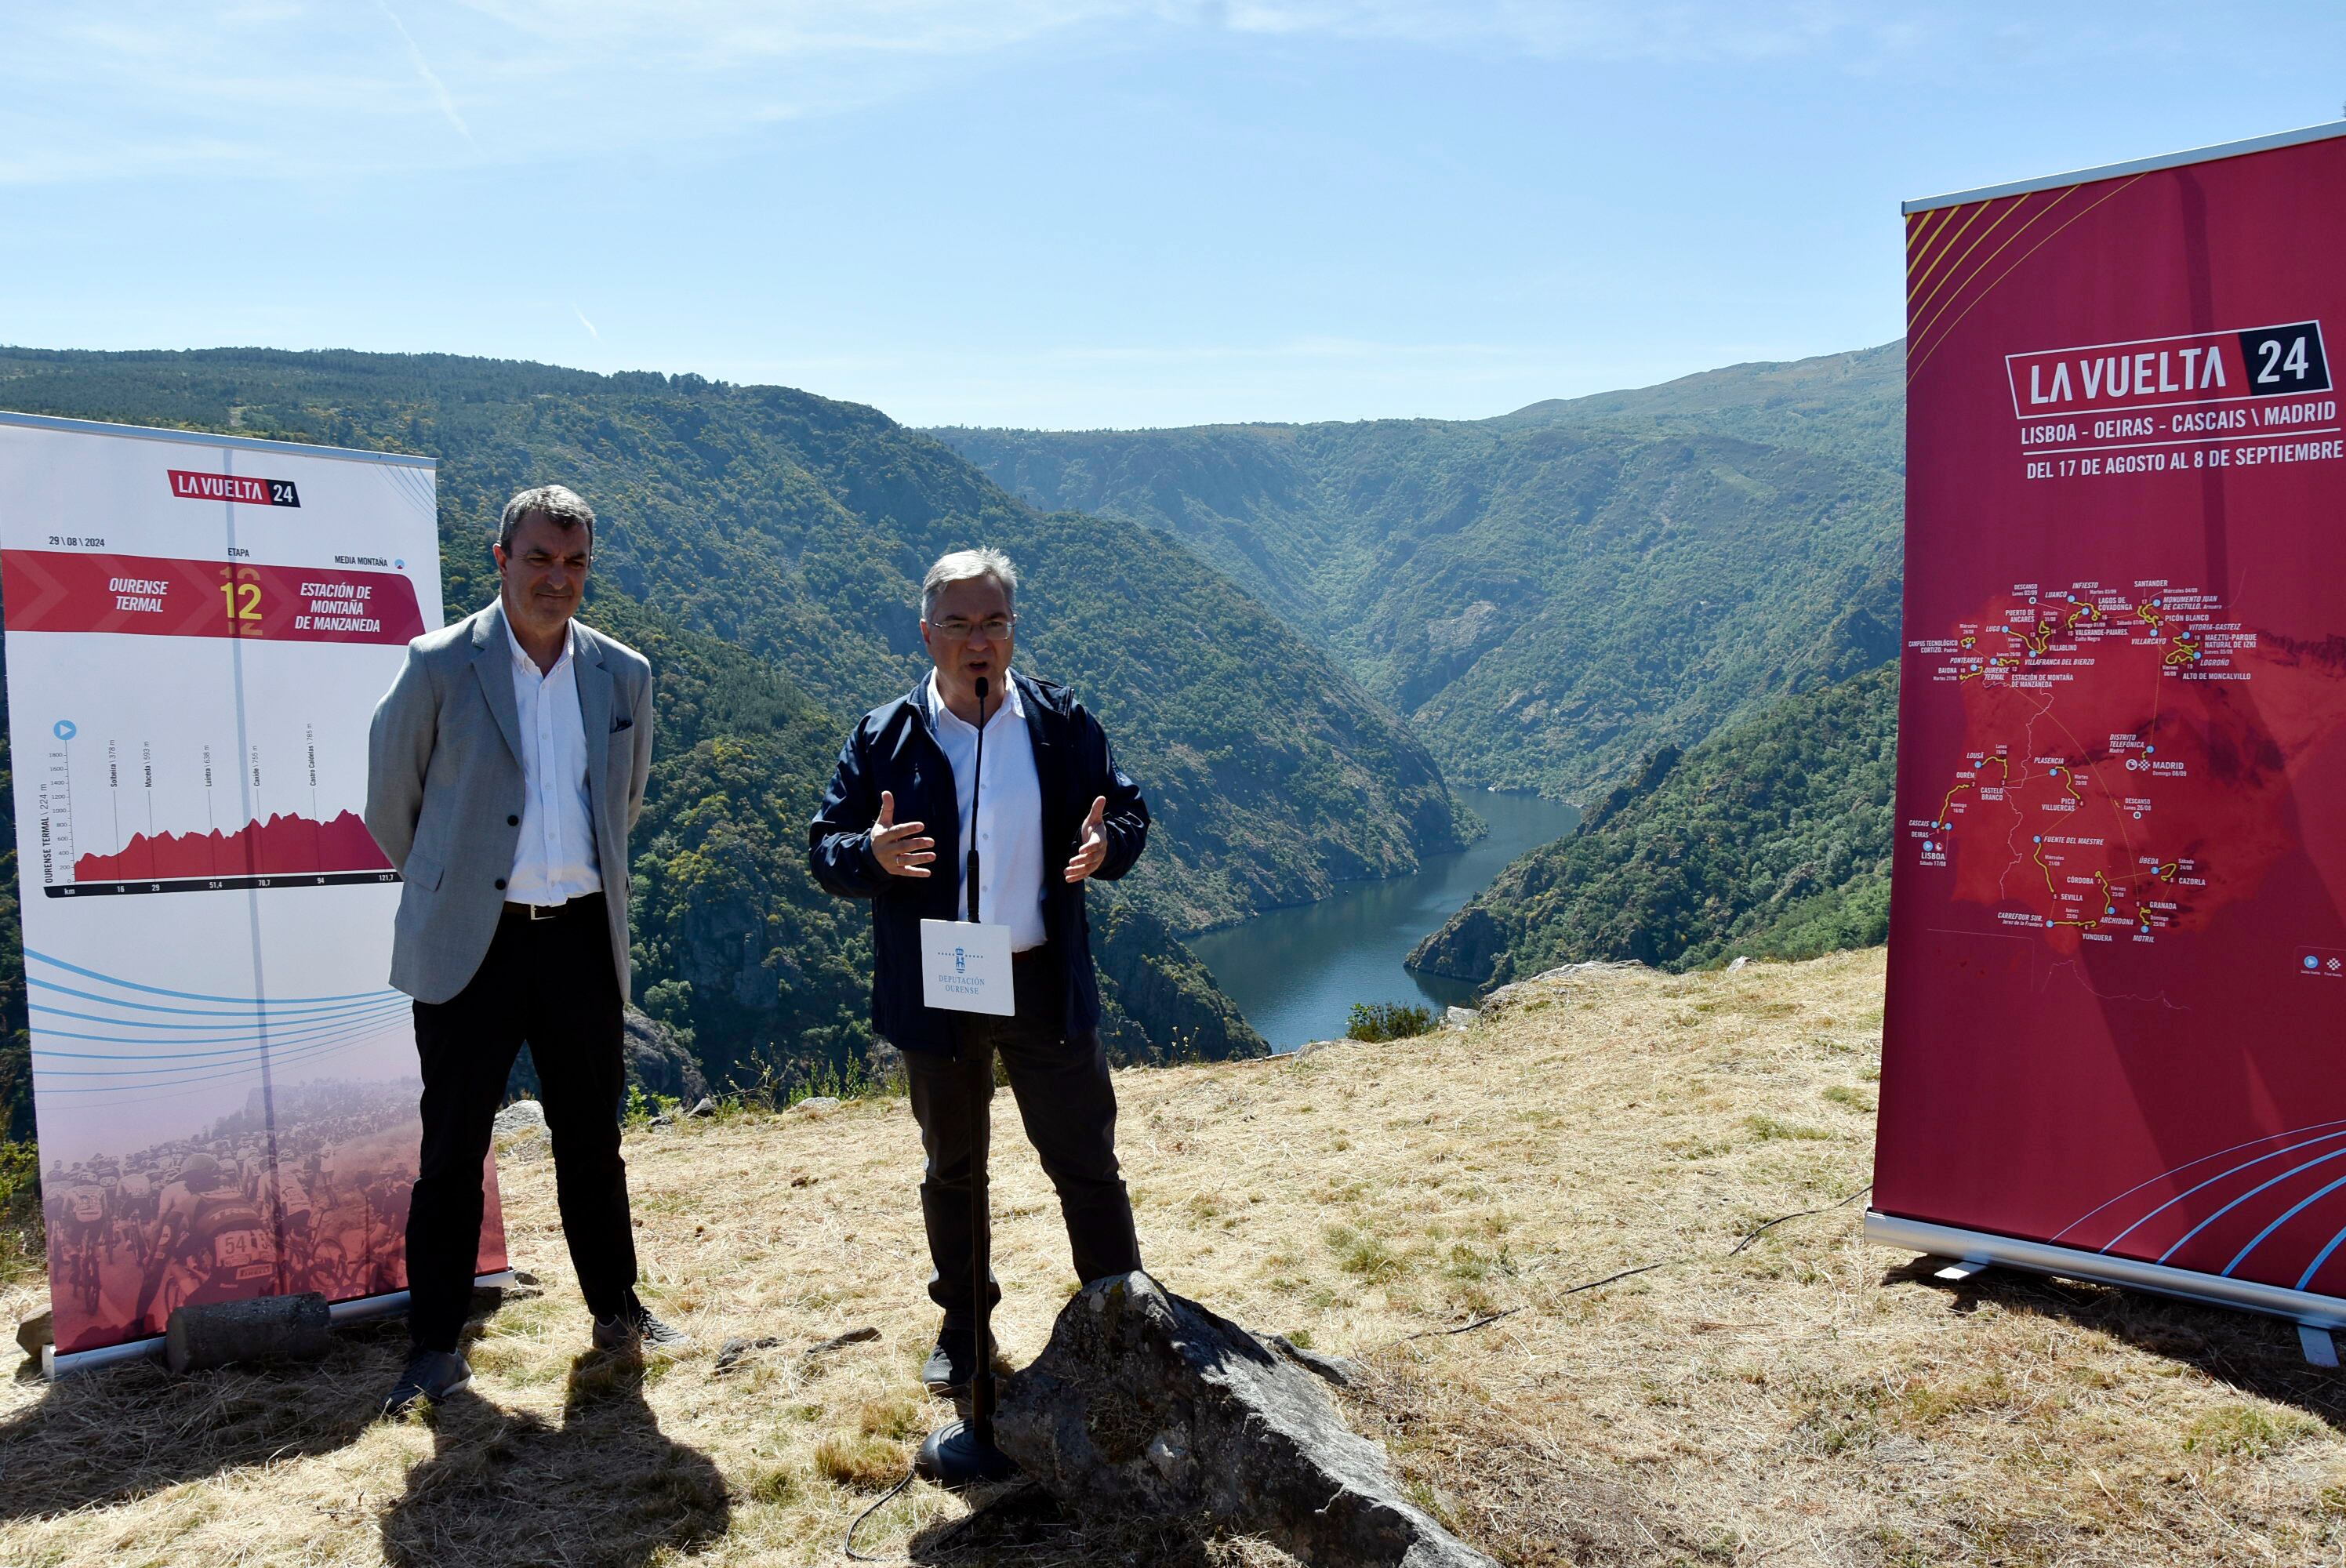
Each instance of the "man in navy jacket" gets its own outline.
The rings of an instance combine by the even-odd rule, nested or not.
[[[1140,1268],[1131,1210],[1114,1150],[1115,1096],[1098,1032],[1099,993],[1089,947],[1084,882],[1123,876],[1143,851],[1150,817],[1138,788],[1117,767],[1100,726],[1066,688],[1012,670],[1016,575],[1006,556],[988,548],[943,556],[923,579],[921,632],[936,668],[909,693],[864,715],[842,748],[831,784],[809,830],[814,876],[832,893],[873,900],[873,1028],[903,1053],[927,1161],[921,1196],[933,1266],[929,1292],[945,1317],[924,1378],[939,1392],[962,1388],[974,1372],[974,1237],[969,1217],[974,1102],[993,1095],[993,1057],[999,1051],[1026,1131],[1059,1196],[1078,1278],[1086,1281]],[[964,850],[969,831],[978,835],[982,918],[1010,927],[1015,1016],[940,1011],[923,1005],[919,921],[959,919],[969,908]]]

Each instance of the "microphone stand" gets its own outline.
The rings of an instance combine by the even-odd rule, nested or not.
[[[991,1247],[987,1161],[991,1051],[984,1064],[987,1080],[971,1095],[971,1183],[970,1218],[973,1240],[975,1324],[974,1336],[976,1361],[972,1379],[968,1417],[938,1429],[926,1439],[915,1461],[916,1472],[947,1490],[958,1492],[975,1485],[1003,1481],[1018,1472],[1018,1465],[995,1446],[994,1424],[995,1398],[991,1328]],[[978,824],[988,681],[982,676],[974,683],[979,709],[978,738],[973,782],[973,801],[965,855],[968,921],[974,925],[980,919]]]

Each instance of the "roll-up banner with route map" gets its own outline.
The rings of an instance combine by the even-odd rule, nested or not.
[[[161,1333],[174,1307],[308,1290],[342,1304],[382,1303],[405,1288],[403,1232],[419,1150],[418,1084],[408,999],[386,985],[398,878],[362,823],[369,719],[414,636],[441,624],[434,468],[423,459],[0,413],[0,585],[26,993],[58,1370],[124,1354]],[[494,1185],[479,1263],[484,1274],[505,1267]]]
[[[2346,325],[2346,122],[2240,144],[1907,206],[1908,517],[1893,898],[1872,1236],[1928,1251],[2112,1281],[2271,1311],[2319,1329],[2346,1324],[2346,460],[2333,368]]]

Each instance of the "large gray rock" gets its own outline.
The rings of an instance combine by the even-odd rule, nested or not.
[[[712,1092],[687,1039],[668,1025],[628,1005],[622,1013],[622,1053],[627,1085],[691,1105]],[[532,1050],[517,1054],[506,1084],[505,1098],[537,1097],[542,1088]]]
[[[629,1083],[640,1084],[647,1094],[664,1095],[690,1105],[709,1095],[709,1085],[689,1046],[668,1025],[629,1006],[623,1014],[623,1046]]]
[[[1092,1282],[1063,1309],[1043,1356],[1004,1381],[997,1420],[998,1445],[1062,1503],[1080,1512],[1209,1519],[1234,1532],[1265,1536],[1306,1563],[1334,1568],[1496,1568],[1493,1560],[1459,1542],[1402,1495],[1379,1448],[1345,1427],[1312,1373],[1280,1356],[1250,1333],[1137,1272]]]
[[[1636,961],[1596,960],[1561,965],[1493,990],[1482,998],[1481,1010],[1487,1013],[1525,1000],[1535,991],[1550,988],[1556,984],[1579,978],[1598,976],[1613,972],[1639,971],[1649,967]]]

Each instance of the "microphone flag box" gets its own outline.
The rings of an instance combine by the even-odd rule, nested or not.
[[[923,919],[920,921],[924,1004],[935,1009],[1006,1016],[1015,1014],[1009,927],[998,924]]]

